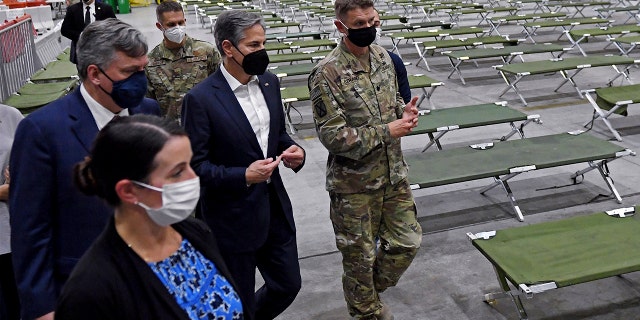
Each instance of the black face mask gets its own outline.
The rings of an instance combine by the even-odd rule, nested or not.
[[[244,57],[243,63],[241,65],[245,73],[252,75],[261,75],[265,72],[270,61],[267,53],[266,49],[262,49],[245,55],[234,45],[232,44]],[[233,60],[237,63],[235,59]]]
[[[376,30],[375,26],[368,27],[362,28],[357,29],[349,28],[341,21],[340,21],[343,25],[348,31],[347,38],[355,45],[359,47],[367,47],[375,41],[376,37]]]

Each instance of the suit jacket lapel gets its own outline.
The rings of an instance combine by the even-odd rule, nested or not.
[[[216,98],[219,100],[213,106],[223,108],[233,123],[237,128],[240,136],[244,137],[255,151],[262,155],[262,151],[249,121],[246,116],[235,95],[231,89],[222,72],[218,69],[212,78],[212,84]]]
[[[67,108],[71,123],[71,128],[74,134],[89,154],[94,139],[99,131],[94,119],[86,103],[82,97],[79,87],[69,96]]]
[[[267,77],[259,76],[259,85],[265,99],[266,104],[269,110],[270,116],[270,122],[268,144],[268,156],[276,153],[278,151],[273,148],[277,148],[280,124],[278,120],[280,119],[279,115],[282,109],[282,101],[278,99],[278,94],[279,86],[268,79]]]
[[[97,4],[96,2],[95,11],[96,11],[95,16],[95,20],[101,20],[103,19],[102,12],[102,6]]]

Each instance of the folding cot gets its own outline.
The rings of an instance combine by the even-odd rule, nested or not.
[[[410,168],[409,179],[412,189],[417,189],[469,181],[486,178],[493,178],[494,182],[480,190],[481,195],[494,187],[502,186],[508,197],[517,219],[523,221],[524,217],[507,181],[521,174],[534,170],[588,162],[588,167],[571,175],[572,180],[576,183],[576,178],[597,168],[615,199],[621,204],[622,200],[609,174],[607,163],[624,156],[635,155],[633,151],[623,148],[608,141],[598,139],[588,134],[575,134],[563,133],[537,137],[488,143],[411,155],[405,155],[405,159]]]
[[[205,28],[206,21],[208,20],[210,24],[210,29],[213,34],[214,31],[215,23],[219,14],[226,10],[230,10],[228,8],[220,7],[213,8],[204,8],[204,10],[200,9],[196,12],[199,12],[199,16],[197,13],[196,20],[199,17],[202,27]],[[256,8],[253,9],[249,7],[242,10],[244,11],[256,13],[261,13],[265,19],[268,18],[278,18],[278,16],[275,12]]]
[[[331,49],[337,46],[337,39],[330,39],[325,39],[299,40],[292,41],[272,42],[267,42],[265,45],[265,49],[268,51],[276,51],[281,52],[287,50],[291,52],[295,52],[302,48],[327,48]]]
[[[317,31],[309,31],[293,33],[267,33],[265,36],[267,41],[272,40],[276,40],[281,41],[287,39],[296,39],[307,38],[320,39],[324,37],[330,33],[319,30]]]
[[[608,27],[595,28],[583,29],[575,29],[567,32],[567,37],[572,44],[571,48],[576,47],[579,49],[583,56],[587,55],[583,49],[580,45],[580,43],[586,42],[589,38],[599,36],[605,36],[609,39],[613,39],[612,35],[625,35],[631,33],[640,33],[640,25],[630,24],[628,25],[619,25]]]
[[[433,93],[437,87],[444,85],[444,83],[427,76],[423,74],[417,74],[413,75],[408,75],[408,80],[410,89],[421,89],[427,100],[432,110],[434,108],[433,103],[431,99]],[[426,89],[429,88],[429,90]]]
[[[27,114],[65,95],[77,85],[77,79],[71,79],[69,80],[60,82],[40,83],[34,83],[28,82],[19,89],[17,93],[10,96],[2,103],[16,108],[24,114]]]
[[[321,25],[323,25],[325,20],[328,18],[336,16],[335,15],[335,10],[331,8],[323,8],[319,9],[315,9],[303,10],[307,24],[311,26],[311,19],[317,17],[320,24]]]
[[[293,124],[291,120],[290,112],[293,107],[293,102],[302,101],[307,101],[310,99],[310,95],[309,90],[307,86],[297,86],[293,87],[281,87],[281,96],[283,104],[287,124],[289,127],[291,133],[294,134],[296,131]]]
[[[438,49],[446,49],[460,47],[466,48],[483,46],[491,44],[500,44],[504,46],[511,46],[516,45],[521,41],[518,39],[511,39],[507,36],[487,36],[483,37],[459,38],[455,39],[439,40],[419,42],[414,42],[415,49],[418,52],[419,58],[416,64],[417,67],[423,61],[427,70],[431,70],[426,59],[427,54],[435,52]]]
[[[582,1],[578,2],[570,1],[566,1],[554,2],[548,1],[547,6],[551,12],[558,12],[562,10],[562,9],[569,10],[573,9],[574,11],[570,18],[573,18],[579,15],[586,17],[583,12],[587,8],[595,7],[606,8],[611,6],[611,2],[607,1],[592,1],[588,2]]]
[[[640,257],[637,253],[640,243],[637,231],[640,227],[640,217],[635,214],[640,206],[619,208],[603,212],[501,230],[467,234],[473,245],[487,258],[494,268],[501,291],[484,294],[484,301],[492,305],[500,298],[510,298],[514,303],[520,319],[528,319],[527,314],[520,297],[533,298],[534,295],[550,290],[621,275],[640,270]],[[510,287],[509,282],[513,285],[514,289]]]
[[[518,22],[520,23],[529,22],[541,19],[556,18],[562,18],[567,15],[563,13],[553,12],[544,13],[522,14],[507,16],[490,17],[486,20],[489,24],[491,29],[488,33],[489,36],[495,31],[499,36],[500,34],[498,28],[503,25],[510,22]]]
[[[539,11],[543,13],[548,9],[547,8],[544,4],[547,0],[507,0],[508,5],[514,5],[522,9],[524,9],[525,6],[529,4],[533,4],[533,12],[531,13],[536,13]]]
[[[628,56],[630,52],[634,50],[640,43],[640,35],[633,35],[631,36],[626,36],[615,38],[608,39],[621,51],[621,55]],[[625,46],[629,46],[626,49]]]
[[[618,131],[614,129],[608,118],[615,113],[626,115],[627,113],[626,108],[631,104],[640,103],[640,85],[626,85],[628,86],[610,87],[586,90],[582,91],[591,105],[594,109],[592,118],[585,126],[593,125],[593,123],[596,119],[601,118],[610,131],[618,141],[623,141]],[[591,95],[595,93],[595,98]]]
[[[48,63],[43,69],[37,71],[30,77],[30,81],[39,83],[41,82],[45,82],[66,81],[72,79],[77,79],[77,70],[76,65],[68,61],[62,60],[57,60]]]
[[[319,50],[315,51],[302,51],[298,52],[281,54],[269,55],[270,63],[293,62],[302,61],[309,61],[316,62],[324,58],[328,53],[332,52],[332,50]]]
[[[265,28],[266,28],[268,32],[273,29],[280,29],[285,28],[285,32],[289,32],[289,27],[297,27],[299,32],[302,32],[304,27],[301,23],[294,21],[288,21],[286,22],[274,22],[266,24],[265,23]]]
[[[443,20],[438,21],[434,21],[422,22],[415,22],[396,24],[382,24],[380,29],[384,32],[403,30],[416,30],[420,29],[429,28],[439,27],[443,29],[451,29],[453,23],[442,21]]]
[[[310,73],[317,63],[318,62],[310,62],[308,63],[299,63],[287,65],[283,65],[269,66],[269,71],[273,73],[281,80],[286,77],[292,76],[305,75],[311,74]]]
[[[448,12],[451,18],[451,22],[459,22],[461,16],[466,15],[478,15],[480,18],[477,24],[478,26],[484,23],[490,15],[497,13],[504,13],[507,15],[513,15],[517,13],[520,7],[514,6],[505,6],[503,7],[495,7],[477,8],[454,10]]]
[[[598,12],[598,15],[604,18],[610,18],[614,13],[622,12],[626,13],[629,17],[625,21],[619,24],[626,24],[629,20],[634,19],[638,22],[640,22],[639,17],[638,19],[638,14],[640,14],[640,6],[637,5],[635,6],[610,7],[604,8],[596,8],[595,11]]]
[[[536,122],[540,124],[539,115],[527,115],[520,111],[509,108],[506,102],[491,103],[448,108],[433,110],[421,110],[417,127],[414,128],[410,135],[427,134],[430,140],[421,151],[424,152],[430,147],[435,144],[438,150],[442,150],[440,139],[447,133],[454,130],[507,123],[511,125],[511,131],[498,140],[504,141],[508,139],[512,136],[517,133],[524,139],[524,127],[531,122]],[[519,126],[514,123],[521,122]]]
[[[471,9],[476,8],[476,9],[485,7],[483,4],[475,3],[460,3],[462,2],[454,3],[437,3],[432,4],[420,7],[423,14],[423,20],[429,20],[431,15],[437,15],[439,11],[447,12],[452,10]]]
[[[524,62],[521,56],[525,54],[547,53],[551,53],[554,58],[558,57],[567,50],[563,46],[547,43],[543,44],[523,45],[517,45],[504,47],[488,48],[481,48],[464,50],[450,51],[443,52],[449,59],[452,69],[447,78],[449,79],[456,72],[460,78],[462,83],[466,84],[465,80],[461,73],[460,66],[465,61],[475,61],[476,59],[489,58],[501,58],[503,63],[506,64],[510,63],[515,57],[519,57]],[[553,55],[554,52],[561,52],[557,57]]]
[[[215,23],[219,14],[229,9],[221,8],[216,8],[212,10],[214,8],[209,8],[205,9],[198,9],[199,14],[196,18],[200,20],[203,29],[207,21],[210,23],[210,28],[213,34]],[[260,9],[252,9],[246,8],[242,10],[244,11],[262,14],[263,21],[267,23],[280,22],[285,22],[285,18],[282,17],[271,11],[267,11]]]
[[[517,86],[518,83],[527,76],[551,73],[560,73],[564,79],[560,85],[553,90],[555,92],[568,82],[572,84],[582,99],[583,95],[573,78],[585,68],[609,66],[613,68],[617,74],[606,83],[610,85],[619,77],[624,77],[627,81],[631,82],[627,73],[628,69],[640,61],[632,58],[619,56],[591,56],[589,57],[581,57],[563,58],[504,65],[495,67],[506,82],[507,86],[499,95],[500,98],[511,89],[517,94],[526,107],[527,103]],[[620,70],[619,65],[626,65],[625,70]],[[568,73],[574,69],[574,73]]]
[[[433,38],[437,40],[442,40],[448,37],[452,38],[455,35],[484,34],[487,30],[479,27],[462,27],[460,28],[455,28],[443,30],[444,29],[432,29],[424,31],[400,32],[390,33],[385,35],[391,38],[393,45],[391,52],[396,52],[400,55],[398,44],[403,40],[415,42],[416,39]]]
[[[66,47],[61,53],[56,56],[57,61],[58,60],[70,62],[70,47]]]
[[[588,18],[574,18],[562,19],[540,20],[533,22],[522,23],[523,31],[530,40],[535,43],[533,36],[539,28],[553,28],[562,27],[563,33],[557,38],[560,39],[565,34],[577,26],[582,25],[596,25],[599,27],[605,27],[610,25],[615,21],[607,19],[594,17]]]

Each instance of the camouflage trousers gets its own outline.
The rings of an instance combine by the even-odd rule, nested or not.
[[[416,219],[417,214],[412,194],[408,182],[405,180],[393,186],[389,185],[381,189],[365,193],[349,194],[330,192],[331,203],[330,214],[335,234],[337,247],[342,254],[343,260],[343,291],[350,315],[358,319],[376,319],[382,308],[378,293],[396,284],[403,273],[408,268],[420,247],[422,230]]]

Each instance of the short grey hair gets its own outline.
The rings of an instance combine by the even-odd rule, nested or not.
[[[113,18],[94,22],[85,28],[81,34],[76,46],[78,74],[83,81],[87,76],[87,67],[90,65],[96,65],[104,70],[109,67],[115,58],[117,50],[127,55],[127,56],[137,58],[147,54],[148,48],[145,36],[138,30],[126,23]]]
[[[244,31],[252,27],[257,24],[261,24],[263,30],[267,28],[261,15],[255,13],[238,10],[228,10],[222,12],[217,18],[214,30],[214,36],[217,48],[223,54],[222,43],[225,40],[229,40],[233,45],[237,45],[245,36]]]

